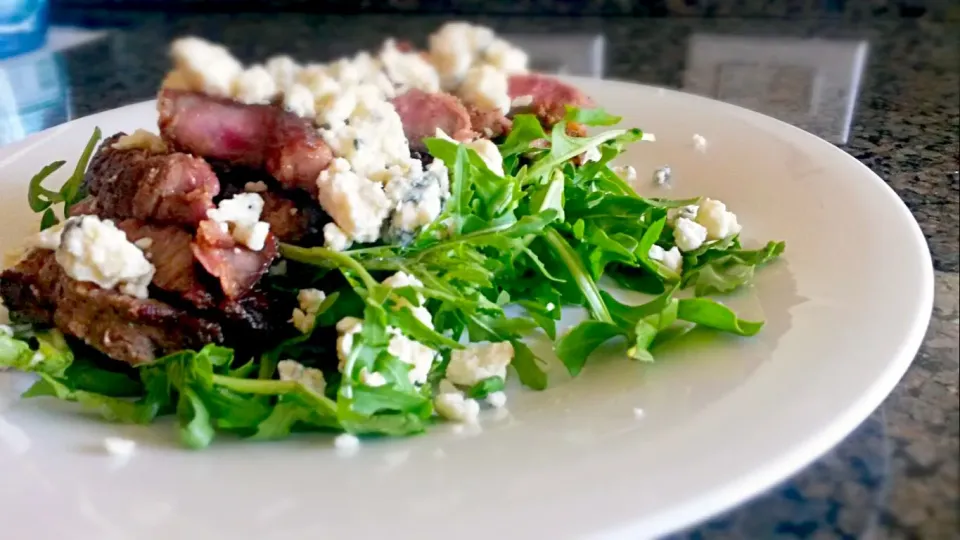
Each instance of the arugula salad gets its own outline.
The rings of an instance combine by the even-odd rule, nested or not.
[[[294,322],[301,332],[290,332],[256,355],[215,344],[170,354],[154,362],[134,366],[106,361],[84,344],[54,329],[18,323],[0,327],[0,366],[36,374],[38,378],[24,397],[47,396],[75,402],[110,421],[144,424],[164,415],[176,416],[180,440],[189,448],[203,448],[224,433],[251,440],[282,439],[296,432],[319,431],[364,436],[417,434],[442,421],[475,421],[480,408],[504,406],[504,384],[513,376],[526,388],[541,392],[550,386],[546,367],[556,359],[537,357],[523,339],[538,332],[552,340],[554,353],[572,377],[579,375],[598,346],[619,338],[625,354],[639,368],[655,359],[658,345],[697,325],[745,337],[760,332],[763,322],[743,320],[714,297],[750,283],[756,270],[784,252],[783,242],[743,247],[735,217],[719,239],[705,223],[727,211],[721,203],[707,199],[672,200],[640,196],[613,163],[629,144],[648,144],[639,129],[614,129],[621,119],[598,109],[568,107],[565,119],[546,132],[534,114],[516,114],[511,132],[495,142],[503,159],[503,174],[494,173],[473,147],[444,138],[426,138],[428,153],[450,170],[450,194],[438,218],[410,238],[342,250],[280,243],[279,257],[263,280],[264,289],[300,297]],[[46,167],[30,184],[30,207],[42,216],[43,229],[57,224],[56,206],[66,211],[80,200],[83,174],[100,134],[96,133],[70,178],[58,192],[43,187],[43,180],[64,162]],[[561,334],[556,327],[563,309],[584,308],[590,317]],[[650,300],[639,305],[624,305],[609,292],[612,287],[645,293]],[[607,129],[584,138],[568,135],[568,122]],[[427,354],[426,363],[400,361],[401,355]]]

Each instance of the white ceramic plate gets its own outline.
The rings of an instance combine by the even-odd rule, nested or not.
[[[861,422],[896,384],[919,347],[932,305],[932,264],[918,224],[892,190],[862,164],[822,140],[773,119],[707,99],[626,83],[573,79],[576,84],[631,125],[656,133],[657,143],[640,145],[624,160],[640,170],[642,189],[662,197],[705,195],[725,201],[740,217],[748,244],[769,239],[787,240],[786,258],[759,272],[754,287],[728,300],[747,317],[766,317],[765,331],[751,340],[696,334],[659,353],[656,365],[633,364],[612,348],[607,358],[595,359],[574,382],[555,375],[552,389],[539,393],[515,388],[510,397],[509,414],[484,416],[481,433],[439,429],[419,438],[366,442],[353,457],[338,456],[326,436],[308,436],[285,442],[253,444],[219,440],[205,452],[180,449],[169,422],[147,427],[114,426],[75,414],[71,406],[39,400],[15,401],[21,379],[0,373],[0,514],[10,538],[83,540],[201,538],[205,540],[359,538],[644,538],[672,531],[732,506],[780,481],[826,451]],[[95,125],[109,133],[156,125],[153,103],[140,103],[75,121],[0,152],[0,247],[8,249],[37,225],[25,202],[27,181],[41,166],[55,159],[74,161]],[[102,440],[112,434],[138,440],[137,452],[126,463],[105,455]],[[673,189],[662,193],[645,179],[662,163],[673,167]],[[695,132],[709,141],[705,152],[694,148]],[[564,322],[575,322],[581,315],[570,312]]]

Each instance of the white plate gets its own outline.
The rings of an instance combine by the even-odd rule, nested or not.
[[[482,434],[440,429],[420,438],[369,441],[352,457],[338,456],[326,436],[308,436],[285,442],[256,444],[219,440],[203,453],[178,448],[169,422],[146,428],[112,425],[66,412],[74,408],[41,400],[13,401],[18,379],[0,375],[6,406],[0,418],[0,504],[4,529],[20,539],[206,539],[422,538],[426,537],[489,538],[648,537],[672,531],[737,504],[788,476],[833,446],[873,410],[901,377],[919,347],[932,308],[932,264],[919,227],[895,193],[862,164],[824,141],[771,118],[703,98],[626,83],[572,79],[625,122],[657,134],[657,143],[639,145],[626,160],[640,171],[642,187],[652,194],[679,197],[705,195],[723,200],[740,216],[748,244],[769,239],[787,240],[786,258],[759,272],[754,288],[729,299],[747,317],[765,317],[768,324],[759,336],[747,340],[700,334],[659,353],[656,365],[636,364],[615,353],[594,360],[574,382],[554,376],[554,386],[543,393],[514,389],[505,418],[484,417]],[[153,103],[141,103],[72,122],[0,152],[1,247],[10,248],[37,225],[25,202],[27,179],[50,160],[75,159],[96,124],[107,133],[156,125]],[[102,449],[102,439],[113,434],[138,440],[137,452],[126,463],[109,458]],[[673,167],[674,188],[660,192],[645,180],[662,163]],[[695,132],[709,141],[705,152],[694,148]]]

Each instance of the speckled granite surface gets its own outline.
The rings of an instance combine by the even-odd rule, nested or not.
[[[868,42],[869,50],[846,144],[839,145],[873,169],[897,191],[917,218],[929,242],[937,273],[936,307],[927,337],[913,366],[887,401],[838,448],[786,483],[740,509],[674,537],[679,538],[894,538],[943,539],[960,537],[960,415],[958,403],[958,293],[960,186],[958,175],[960,84],[959,28],[925,20],[886,20],[860,24],[800,19],[791,21],[667,19],[536,19],[536,24],[517,18],[484,20],[510,34],[536,34],[537,39],[569,39],[570,32],[587,37],[603,36],[605,53],[600,66],[567,66],[572,71],[601,68],[605,76],[681,88],[688,79],[686,69],[693,35],[786,38],[824,38]],[[441,20],[430,16],[370,16],[361,18],[295,15],[172,16],[60,13],[59,19],[128,26],[105,40],[68,53],[65,57],[73,114],[84,115],[151,97],[166,67],[163,43],[178,34],[197,33],[229,44],[242,58],[251,59],[282,51],[304,58],[324,59],[376,44],[385,33],[417,39]],[[789,115],[782,102],[768,96],[767,113]]]

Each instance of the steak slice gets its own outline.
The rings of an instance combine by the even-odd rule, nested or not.
[[[163,223],[195,226],[206,217],[206,211],[214,207],[213,198],[220,192],[220,184],[210,166],[202,159],[181,153],[154,155],[143,149],[117,149],[112,146],[124,133],[119,133],[105,140],[94,157],[85,175],[85,184],[90,196],[96,201],[83,200],[75,213],[90,213],[91,208],[99,217],[121,219],[132,218]]]
[[[52,325],[112,358],[135,366],[149,363],[167,354],[186,349],[197,349],[208,343],[222,343],[224,339],[221,325],[211,320],[193,315],[170,305],[153,299],[139,299],[70,278],[57,263],[53,251],[36,249],[15,266],[0,274],[0,294],[14,319],[37,324]]]
[[[229,299],[238,299],[253,289],[278,255],[279,247],[275,236],[270,232],[262,250],[254,251],[237,245],[232,236],[221,229],[218,223],[208,220],[200,223],[196,237],[191,247],[194,256],[208,273],[219,280],[223,292]]]
[[[498,109],[481,109],[471,105],[466,107],[470,116],[471,128],[482,138],[493,139],[509,133],[512,128],[512,121],[508,118]]]
[[[193,237],[192,233],[180,227],[149,224],[135,220],[125,220],[117,223],[117,227],[125,233],[130,241],[138,244],[155,268],[151,286],[186,302],[199,309],[211,309],[217,305],[218,300],[213,292],[217,291],[203,280],[191,248]]]
[[[545,75],[529,73],[523,74],[511,75],[508,80],[508,93],[512,101],[521,96],[531,96],[532,102],[524,112],[529,112],[536,115],[544,127],[548,129],[558,122],[562,121],[566,113],[566,106],[583,107],[590,107],[594,105],[592,99],[578,89],[555,78]],[[579,134],[583,129],[578,125],[572,127],[572,131]]]
[[[332,152],[309,121],[274,106],[266,105],[249,105],[196,93],[164,88],[158,98],[159,124],[161,135],[173,148],[207,158],[220,160],[257,169],[264,169],[287,188],[304,190],[315,194],[317,177],[332,159]]]
[[[393,99],[392,103],[401,119],[404,131],[412,151],[419,152],[426,151],[426,147],[422,142],[424,138],[435,137],[438,128],[456,140],[464,141],[472,139],[474,134],[471,128],[471,117],[465,106],[454,96],[444,93],[429,93],[416,89],[412,89]]]

